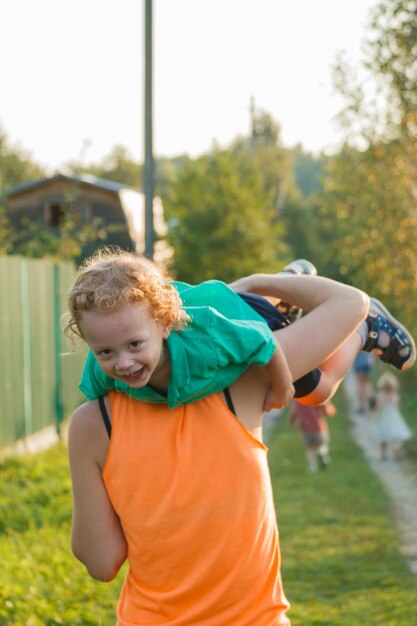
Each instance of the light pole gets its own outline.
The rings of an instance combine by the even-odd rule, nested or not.
[[[144,105],[145,117],[144,121],[145,131],[145,157],[143,175],[143,181],[145,200],[145,248],[144,253],[146,257],[153,259],[154,251],[153,197],[154,197],[154,170],[153,147],[153,118],[152,114],[153,102],[153,70],[152,47],[152,0],[145,0],[145,86]]]

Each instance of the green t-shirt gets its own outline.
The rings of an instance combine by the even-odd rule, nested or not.
[[[171,362],[171,371],[167,396],[163,396],[148,386],[138,389],[132,388],[123,382],[112,378],[104,373],[90,350],[82,374],[79,389],[92,401],[114,389],[147,402],[167,403],[169,407],[173,408],[196,401],[211,394],[222,390],[230,385],[253,363],[264,365],[270,361],[276,346],[275,338],[264,319],[257,313],[236,293],[221,281],[211,280],[195,286],[179,282],[172,283],[179,292],[185,310],[191,319],[190,323],[180,331],[171,331],[167,341]]]

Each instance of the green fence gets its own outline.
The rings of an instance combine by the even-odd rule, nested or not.
[[[66,307],[66,295],[73,279],[75,271],[71,263],[56,263],[46,260],[27,259],[15,256],[0,257],[0,448],[54,424],[58,430],[63,419],[83,400],[77,386],[85,354],[85,350],[74,352],[60,329],[60,318]]]

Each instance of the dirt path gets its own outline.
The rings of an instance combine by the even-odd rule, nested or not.
[[[344,384],[344,389],[351,408],[349,414],[352,426],[351,433],[353,438],[361,448],[372,469],[387,490],[392,502],[394,513],[394,517],[400,536],[400,548],[406,558],[412,573],[417,575],[417,481],[409,463],[405,460],[398,461],[390,460],[384,461],[379,458],[379,449],[369,433],[369,423],[366,417],[356,412],[356,383],[354,375],[349,375]]]

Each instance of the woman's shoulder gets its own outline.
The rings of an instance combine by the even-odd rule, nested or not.
[[[102,466],[104,463],[108,448],[109,440],[98,401],[93,400],[80,405],[74,412],[71,418],[69,427],[68,442],[70,453],[83,454],[90,456]],[[111,413],[110,403],[108,396],[105,396],[104,400],[107,411],[110,416]]]
[[[73,431],[78,434],[87,434],[91,431],[95,431],[97,428],[101,419],[101,414],[98,400],[91,400],[82,404],[76,408],[72,415],[70,423],[70,431]]]

